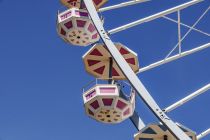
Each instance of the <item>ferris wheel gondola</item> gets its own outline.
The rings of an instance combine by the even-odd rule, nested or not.
[[[87,53],[83,55],[83,59],[85,66],[86,71],[90,74],[98,78],[103,79],[108,79],[110,78],[116,80],[121,80],[126,79],[124,75],[117,65],[116,63],[111,56],[109,52],[104,44],[95,44]],[[120,54],[121,54],[132,69],[134,72],[138,72],[139,68],[139,65],[138,58],[137,54],[122,44],[120,43],[115,43],[116,48],[119,50]],[[110,69],[111,66],[111,71]]]
[[[92,22],[87,11],[87,10],[75,8],[72,8],[58,14],[57,27],[57,31],[60,37],[65,41],[73,45],[80,46],[87,46],[98,41],[100,38],[97,31],[96,31],[95,27]]]
[[[160,124],[150,124],[148,125],[139,132],[138,133],[134,135],[134,140],[176,140],[176,139],[169,131],[164,125]],[[196,133],[188,128],[182,125],[177,123],[177,124],[185,133],[187,135],[193,140],[197,140],[196,135]]]
[[[119,123],[127,119],[133,115],[135,108],[135,91],[131,89],[130,97],[126,97],[122,91],[121,92],[121,87],[116,84],[98,84],[83,93],[84,107],[85,105],[86,114],[92,118],[100,122],[112,124]]]
[[[86,8],[83,0],[60,0],[61,3],[65,6],[69,8],[73,8],[76,7],[81,9],[85,9]],[[96,9],[98,9],[104,5],[108,0],[92,0],[94,4]]]

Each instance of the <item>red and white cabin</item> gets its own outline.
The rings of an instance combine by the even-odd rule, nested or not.
[[[134,140],[177,140],[164,125],[160,124],[150,124],[148,125],[137,133],[137,134],[134,135]],[[178,127],[183,130],[186,134],[187,135],[193,140],[197,140],[196,135],[196,133],[188,128],[180,124],[176,123]]]
[[[96,85],[87,91],[83,93],[84,107],[85,105],[86,114],[92,118],[100,122],[112,124],[119,123],[132,116],[135,109],[135,94],[133,91],[130,98],[126,99],[120,96],[120,90],[118,86],[114,84],[112,85],[106,84],[108,85]]]
[[[98,41],[100,39],[99,35],[92,22],[87,11],[83,9],[73,8],[70,9],[58,14],[57,25],[57,31],[60,37],[67,42],[73,45],[80,46],[87,46]]]
[[[90,74],[97,78],[104,79],[108,79],[121,80],[126,79],[126,78],[116,63],[113,59],[111,55],[104,44],[98,43],[97,43],[87,52],[83,55],[83,59],[85,66],[85,70]],[[115,43],[116,48],[118,49],[120,53],[124,58],[129,65],[135,73],[138,72],[139,68],[139,63],[137,54],[127,47],[120,43]],[[113,62],[112,66],[111,75],[110,72],[110,60],[111,58]]]
[[[60,0],[63,5],[69,8],[73,8],[76,7],[81,9],[85,9],[86,8],[84,3],[83,0]],[[108,0],[93,0],[94,6],[95,4],[96,9],[98,9],[104,5]]]

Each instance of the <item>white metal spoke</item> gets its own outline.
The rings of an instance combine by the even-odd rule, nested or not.
[[[190,140],[190,138],[173,122],[160,108],[152,97],[144,86],[136,75],[122,56],[111,40],[103,27],[100,19],[94,6],[93,2],[88,0],[84,0],[84,2],[86,6],[90,16],[102,40],[107,47],[107,48],[119,67],[126,77],[127,79],[131,84],[133,88],[137,91],[138,95],[142,98],[145,103],[162,123],[163,123],[176,138],[180,140]]]
[[[199,140],[210,134],[210,128],[208,129],[197,136],[197,139]]]
[[[103,12],[116,9],[129,6],[142,3],[144,2],[151,1],[149,0],[129,0],[131,1],[121,3],[119,4],[114,5],[102,8],[101,8],[97,11],[102,12]]]
[[[204,0],[193,0],[189,2],[183,4],[167,10],[163,11],[147,17],[133,22],[122,26],[111,30],[107,32],[110,34],[113,34],[127,29],[141,24],[147,22],[151,21],[166,15],[170,14],[179,10],[181,10],[195,4],[200,2]]]
[[[193,25],[181,39],[181,43],[193,29],[191,28],[194,28],[205,15],[208,11],[210,9],[210,5],[204,12]],[[175,46],[169,53],[170,54],[167,54],[166,58],[168,58],[174,51],[179,45],[179,41]]]
[[[190,29],[191,28],[193,28],[191,29],[200,33],[209,37],[210,37],[210,34],[200,30],[196,28],[194,28],[188,25],[181,22],[180,23],[181,25]],[[163,18],[178,24],[178,21],[175,20],[169,17],[165,16],[163,16]]]
[[[194,49],[183,52],[180,54],[175,55],[159,61],[144,67],[140,69],[139,70],[138,74],[139,73],[144,72],[146,71],[162,65],[173,61],[183,57],[186,56],[187,56],[194,53],[205,49],[210,47],[210,43],[206,43],[208,44],[205,44],[196,48],[194,48]]]
[[[204,93],[210,89],[210,84],[209,84],[205,86],[191,94],[177,102],[164,109],[164,111],[168,113],[168,112],[172,111],[177,108],[181,106],[189,101],[190,101],[196,97]]]

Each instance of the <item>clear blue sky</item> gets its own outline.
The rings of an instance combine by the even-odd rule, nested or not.
[[[0,24],[0,140],[100,140],[131,140],[136,131],[129,120],[117,125],[105,125],[97,122],[87,117],[84,112],[81,88],[94,78],[85,72],[81,57],[90,47],[83,48],[79,47],[71,46],[63,42],[56,33],[56,14],[58,9],[63,9],[58,0],[37,0],[33,1],[23,0],[19,1],[15,0],[0,0],[0,15],[1,19]],[[205,50],[179,60],[140,74],[139,77],[159,104],[163,108],[169,105],[210,82],[210,49]],[[139,57],[141,67],[161,59],[170,51],[177,42],[177,25],[163,19],[156,20],[111,36],[114,41],[123,43],[137,53]],[[199,133],[204,130],[210,127],[210,91],[194,100],[168,114],[173,120],[181,123]],[[188,0],[153,0],[153,1],[123,9],[116,10],[103,13],[105,20],[105,25],[106,29],[111,29],[121,25],[149,15],[185,2]],[[192,25],[197,19],[207,8],[210,4],[210,0],[204,0],[206,1],[182,11],[182,22]],[[209,42],[210,38],[194,31],[183,41],[183,50],[187,50]],[[137,110],[146,123],[158,122],[138,97]],[[210,14],[209,12],[196,27],[206,32],[210,33]],[[107,5],[118,3],[124,0],[110,0]],[[176,19],[176,14],[171,14],[170,17]],[[186,28],[182,28],[182,34],[186,33]],[[210,136],[203,139],[209,140]]]

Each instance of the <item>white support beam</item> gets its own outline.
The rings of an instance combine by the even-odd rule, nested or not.
[[[210,84],[207,85],[203,87],[191,94],[177,102],[164,109],[164,112],[168,113],[169,112],[177,108],[191,100],[200,95],[204,93],[210,89]]]
[[[177,11],[178,25],[178,39],[179,49],[179,53],[180,55],[182,51],[181,46],[181,23],[180,25],[181,19],[180,10]]]
[[[206,136],[210,134],[210,128],[208,129],[197,136],[197,139],[199,140]]]
[[[210,47],[210,43],[205,44],[203,45],[188,51],[183,52],[180,54],[175,55],[159,61],[144,67],[140,69],[139,68],[139,72],[137,73],[141,73],[143,72],[154,68],[170,62],[178,59],[189,55],[194,53],[205,49]]]
[[[167,10],[160,12],[150,16],[144,18],[133,22],[122,26],[111,30],[107,32],[110,34],[113,34],[127,29],[141,24],[147,22],[151,21],[166,15],[170,14],[179,10],[181,10],[195,4],[200,2],[204,0],[193,0],[189,2],[183,4]]]
[[[151,0],[129,0],[131,1],[121,3],[119,4],[114,5],[102,8],[101,8],[97,11],[102,12],[103,12],[116,9],[125,7],[137,4],[149,1]]]

